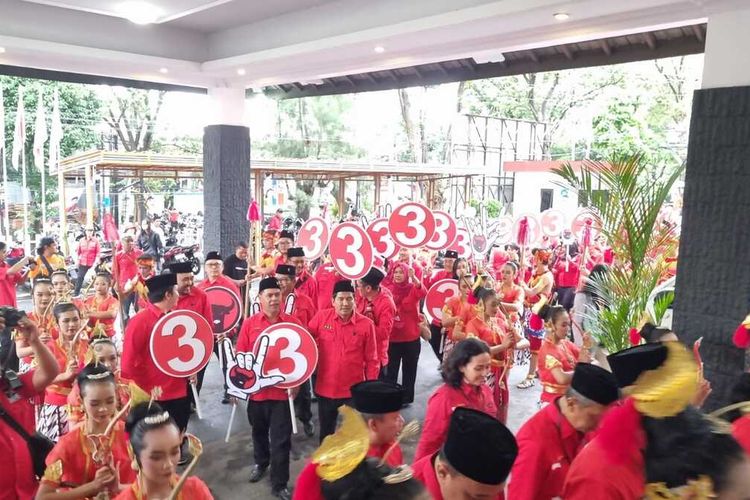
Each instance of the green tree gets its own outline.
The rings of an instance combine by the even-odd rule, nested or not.
[[[5,114],[5,147],[9,181],[21,182],[22,173],[12,168],[10,160],[14,133],[19,85],[24,87],[24,108],[26,120],[26,135],[25,152],[27,163],[27,185],[31,193],[30,217],[33,228],[38,232],[41,228],[41,172],[33,166],[33,144],[36,108],[39,88],[43,90],[48,135],[53,102],[54,90],[58,89],[63,136],[61,144],[61,158],[95,148],[99,145],[101,139],[96,130],[102,120],[102,103],[92,86],[4,76],[0,76],[0,84],[3,88],[3,95]],[[57,207],[57,176],[50,176],[46,170],[46,200],[49,207]],[[48,210],[48,218],[52,219],[59,216],[58,208]],[[49,142],[45,146],[45,162],[46,164]]]

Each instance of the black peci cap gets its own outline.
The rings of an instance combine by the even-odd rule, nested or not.
[[[280,286],[278,280],[274,277],[268,277],[261,280],[259,284],[259,292],[257,293],[261,293],[267,289],[279,289],[280,291]]]
[[[285,275],[288,276],[295,277],[296,275],[296,268],[290,265],[278,264],[275,270],[275,274]]]
[[[620,395],[617,380],[613,374],[606,370],[598,366],[588,363],[578,363],[575,368],[571,384],[571,388],[584,397],[599,404],[606,406],[618,400]]]
[[[192,262],[177,262],[172,264],[167,267],[171,273],[178,274],[183,274],[188,273],[193,274]]]
[[[294,234],[290,231],[286,230],[282,230],[279,234],[278,238],[280,239],[285,238],[290,239],[293,243],[294,239]]]
[[[342,292],[347,292],[354,293],[355,291],[351,281],[346,280],[342,281],[338,281],[334,286],[333,293],[333,297],[335,297],[337,293]]]
[[[169,289],[177,284],[176,274],[167,273],[169,274],[164,274],[156,275],[146,280],[145,284],[150,294],[155,293]]]
[[[494,418],[480,411],[458,406],[454,411],[451,417],[446,441],[442,450],[444,457],[457,472],[479,483],[490,485],[498,485],[504,482],[509,474],[518,453],[518,447],[514,436],[504,425]]]
[[[457,259],[458,257],[458,252],[453,250],[446,250],[445,253],[444,258],[450,258]]]
[[[368,272],[361,280],[363,282],[368,285],[372,286],[373,288],[377,288],[385,277],[384,273],[380,269],[373,267]]]
[[[214,251],[210,251],[212,252],[208,252],[206,256],[205,261],[206,262],[213,260],[217,260],[222,261],[221,254],[220,256],[219,252]]]
[[[651,343],[640,345],[617,352],[608,356],[607,359],[620,388],[624,388],[634,384],[638,378],[643,372],[659,368],[666,360],[668,352],[666,347],[661,343]]]
[[[404,397],[404,390],[402,386],[395,383],[377,380],[363,381],[350,387],[353,400],[353,405],[356,410],[362,413],[375,414],[385,414],[400,411],[403,405]]]
[[[290,247],[287,252],[287,256],[288,258],[299,257],[305,257],[305,253],[303,248],[301,247]]]

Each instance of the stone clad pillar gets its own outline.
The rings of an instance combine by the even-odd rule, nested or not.
[[[749,368],[743,352],[733,346],[731,339],[733,331],[750,310],[750,153],[750,51],[743,49],[750,46],[750,10],[721,13],[709,18],[702,89],[695,92],[692,111],[685,182],[683,220],[678,264],[674,310],[674,329],[683,341],[691,345],[698,337],[704,337],[702,351],[706,377],[713,385],[714,391],[707,404],[708,409],[725,405],[730,390],[740,373]]]
[[[239,241],[247,241],[249,236],[246,216],[251,194],[250,151],[250,130],[245,124],[245,90],[240,88],[209,89],[213,115],[204,130],[203,144],[204,232],[203,253],[210,251],[220,251],[223,257],[230,255]]]

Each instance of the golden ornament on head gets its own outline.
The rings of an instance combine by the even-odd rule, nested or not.
[[[634,399],[636,408],[641,414],[654,418],[664,418],[676,415],[684,410],[690,404],[698,389],[698,367],[693,356],[687,348],[680,342],[664,342],[663,344],[667,350],[666,360],[659,368],[643,372],[632,386],[626,388],[623,392]]]
[[[350,473],[365,459],[369,445],[369,433],[366,422],[357,411],[345,405],[339,408],[339,412],[342,416],[342,424],[334,434],[326,437],[321,445],[312,455],[312,462],[318,465],[316,472],[321,479],[330,482],[334,482]]]
[[[681,500],[685,499],[694,500],[706,500],[718,498],[714,491],[713,482],[708,476],[702,475],[697,479],[688,481],[688,484],[680,487],[670,489],[664,482],[654,483],[647,483],[644,496],[645,500]]]

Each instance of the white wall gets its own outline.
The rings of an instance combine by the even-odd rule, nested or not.
[[[750,51],[746,49],[750,44],[750,10],[737,10],[711,15],[708,21],[702,89],[711,88],[742,86],[750,85]]]
[[[553,201],[552,208],[562,210],[570,220],[578,211],[578,196],[573,190],[564,188],[556,184],[559,180],[559,176],[546,172],[517,172],[515,176],[513,214],[515,216],[525,213],[539,214],[541,205],[541,189],[553,189]]]

